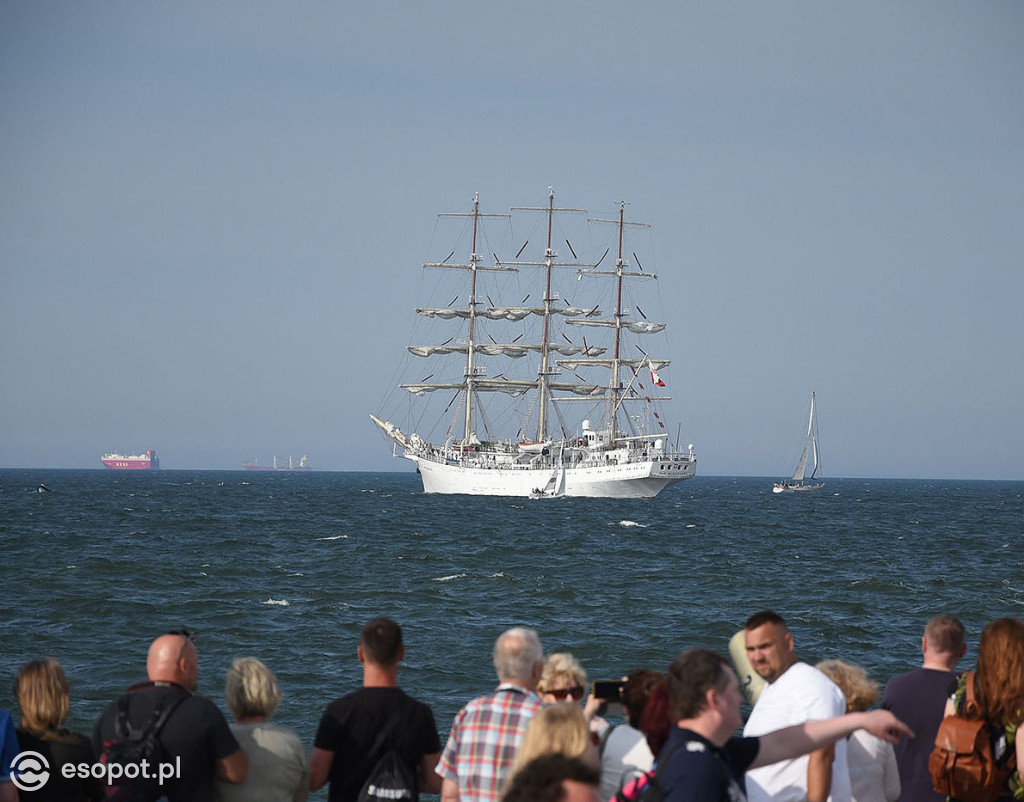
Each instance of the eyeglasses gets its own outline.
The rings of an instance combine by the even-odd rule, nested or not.
[[[580,686],[575,686],[570,688],[563,688],[546,690],[545,693],[555,697],[559,701],[565,700],[566,698],[570,697],[574,700],[578,701],[582,699],[584,694],[584,688]]]
[[[171,630],[164,634],[179,636],[183,638],[183,643],[175,662],[177,663],[181,661],[189,644],[194,642],[193,633],[186,628],[180,628],[178,629]]]

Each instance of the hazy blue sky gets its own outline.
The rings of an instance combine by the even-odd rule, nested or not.
[[[409,337],[421,270],[439,211],[464,211],[477,190],[490,210],[543,203],[552,184],[561,203],[608,214],[624,198],[636,218],[652,223],[672,348],[672,416],[697,448],[703,474],[782,475],[798,453],[811,389],[817,392],[824,465],[830,476],[1024,478],[1024,2],[682,2],[340,3],[3,0],[0,20],[0,467],[97,467],[103,451],[157,449],[166,468],[235,468],[248,458],[308,454],[315,468],[338,470],[402,469],[367,417],[384,393]]]

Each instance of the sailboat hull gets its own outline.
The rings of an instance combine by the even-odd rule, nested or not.
[[[608,465],[568,467],[564,469],[564,487],[558,495],[574,497],[651,498],[672,484],[693,477],[696,472],[696,460],[689,458],[667,458]],[[416,455],[406,455],[418,466],[425,493],[527,497],[546,483],[551,475],[551,468],[485,468],[440,462]]]
[[[800,485],[790,484],[776,484],[773,488],[773,493],[784,493],[789,492],[798,493],[814,491],[824,487],[826,485],[823,483],[798,484]]]

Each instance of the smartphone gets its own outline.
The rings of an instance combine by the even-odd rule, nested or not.
[[[623,684],[623,680],[597,680],[593,682],[592,694],[596,699],[610,701],[621,701],[621,691]]]

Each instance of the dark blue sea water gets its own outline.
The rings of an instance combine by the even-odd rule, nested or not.
[[[3,589],[0,641],[0,706],[14,709],[10,684],[21,662],[41,655],[59,658],[74,683],[70,726],[87,732],[102,706],[142,674],[151,637],[183,625],[198,633],[201,692],[222,704],[223,674],[234,656],[256,655],[275,671],[287,696],[275,720],[298,731],[309,748],[325,703],[359,685],[361,674],[355,651],[361,625],[376,614],[394,617],[403,624],[408,656],[399,678],[408,691],[432,705],[443,738],[458,707],[495,683],[490,655],[495,636],[512,624],[536,627],[547,650],[571,650],[594,678],[615,678],[636,667],[664,668],[681,648],[703,644],[726,653],[728,639],[751,613],[769,606],[787,618],[804,661],[838,657],[862,664],[879,680],[920,663],[920,633],[931,614],[951,611],[964,621],[972,635],[970,662],[983,624],[995,616],[1024,614],[1024,482],[833,480],[816,494],[773,496],[770,479],[700,477],[669,489],[653,500],[526,500],[422,495],[416,474],[54,471],[0,470],[0,579]],[[36,493],[40,480],[55,492]]]

